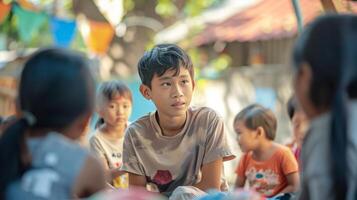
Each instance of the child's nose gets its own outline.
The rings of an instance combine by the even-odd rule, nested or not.
[[[118,116],[119,115],[124,113],[124,109],[120,107],[118,107],[117,112]]]
[[[180,86],[176,84],[173,88],[172,91],[173,89],[172,93],[172,97],[175,98],[183,96],[183,94],[182,90]]]

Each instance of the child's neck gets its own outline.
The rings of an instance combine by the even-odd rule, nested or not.
[[[118,139],[123,137],[125,132],[126,126],[126,125],[114,127],[107,124],[103,124],[103,126],[101,126],[100,131],[105,134],[106,137],[113,139]]]
[[[274,142],[269,140],[265,140],[267,141],[262,141],[258,147],[258,148],[252,151],[253,153],[253,158],[258,161],[263,161],[267,160],[272,156],[275,151],[275,148],[276,146]]]
[[[167,136],[174,136],[178,134],[183,128],[185,124],[187,116],[187,113],[185,116],[179,117],[168,117],[160,116],[160,119],[158,114],[156,111],[156,119],[158,122],[162,132],[162,135]]]

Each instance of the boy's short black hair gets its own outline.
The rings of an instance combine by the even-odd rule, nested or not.
[[[189,57],[183,49],[174,44],[159,44],[150,50],[144,53],[138,64],[138,72],[140,77],[143,84],[151,88],[151,82],[155,74],[161,76],[168,70],[175,70],[175,75],[179,74],[181,66],[188,70],[190,74],[192,79],[194,78],[194,74],[193,65]]]
[[[276,135],[277,125],[277,121],[275,116],[273,112],[269,109],[262,106],[258,104],[252,104],[245,108],[237,114],[234,120],[234,124],[238,121],[242,121],[247,128],[254,130],[258,128],[258,127],[262,127],[264,130],[266,134],[267,139],[272,140],[274,140]]]

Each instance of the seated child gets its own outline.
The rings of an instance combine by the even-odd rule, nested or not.
[[[194,70],[189,56],[178,46],[171,44],[163,44],[156,46],[144,54],[138,65],[138,70],[142,83],[139,89],[145,98],[153,101],[157,110],[144,116],[131,124],[128,128],[125,135],[122,170],[129,172],[129,186],[150,186],[152,190],[156,190],[169,197],[178,186],[194,186],[204,191],[211,189],[220,189],[223,162],[234,158],[228,146],[226,138],[226,131],[223,120],[212,109],[205,107],[190,107],[191,99],[195,84],[194,79]]]
[[[241,149],[244,153],[240,160],[236,171],[237,177],[235,187],[243,187],[246,181],[248,182],[250,187],[266,197],[272,197],[280,193],[289,193],[296,192],[299,185],[298,164],[290,149],[274,142],[277,126],[277,121],[272,111],[257,104],[253,104],[245,108],[237,114],[234,120],[234,129],[238,137],[238,143]]]
[[[132,95],[130,90],[124,83],[117,81],[110,81],[102,83],[97,96],[97,111],[100,117],[97,124],[97,128],[94,136],[90,140],[90,150],[96,154],[102,161],[109,174],[111,184],[117,188],[128,188],[128,174],[119,170],[122,164],[123,143],[125,130],[127,128],[128,120],[132,110]]]

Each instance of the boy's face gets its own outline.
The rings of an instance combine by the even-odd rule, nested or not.
[[[242,121],[239,120],[234,123],[234,129],[237,135],[237,140],[242,152],[248,152],[254,150],[256,145],[257,137],[257,132],[256,130],[252,130],[246,127],[243,121]]]
[[[162,76],[154,75],[151,84],[151,89],[147,86],[142,84],[140,88],[141,92],[145,98],[153,101],[158,111],[159,115],[164,115],[168,117],[177,117],[186,116],[186,112],[190,104],[194,87],[194,82],[191,77],[189,71],[183,67],[180,67],[180,71],[178,75],[175,76],[175,70],[167,70]]]
[[[111,100],[104,100],[104,98],[100,104],[101,104],[98,109],[99,109],[99,114],[104,120],[107,125],[114,127],[125,126],[131,114],[132,108],[132,104],[130,100],[124,97],[118,96],[116,97],[115,97]]]

